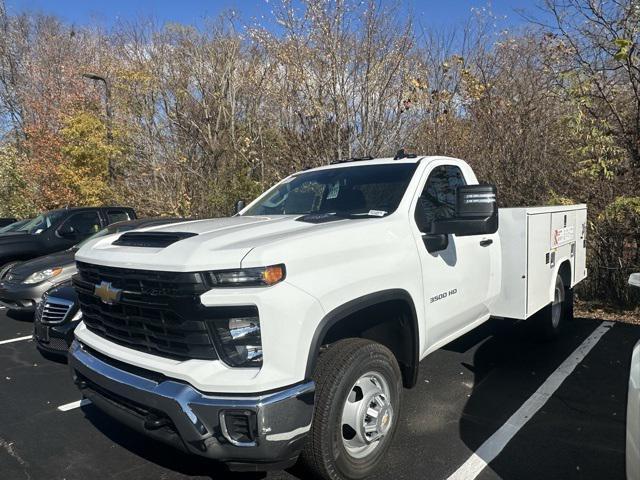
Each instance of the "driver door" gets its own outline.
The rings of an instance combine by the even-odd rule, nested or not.
[[[452,234],[447,235],[447,247],[431,253],[426,248],[423,234],[430,233],[432,222],[437,219],[454,217],[455,213],[457,187],[476,182],[474,178],[466,178],[461,168],[457,165],[439,162],[428,170],[427,177],[414,208],[414,219],[418,232],[416,242],[420,257],[423,280],[427,337],[426,348],[442,345],[456,337],[456,333],[472,327],[477,321],[486,319],[489,314],[488,304],[492,272],[491,253],[494,235],[474,235],[458,237]]]
[[[56,249],[51,251],[59,251],[73,246],[97,232],[102,228],[100,218],[97,211],[86,211],[71,214],[56,230],[54,237],[56,242],[51,242]]]

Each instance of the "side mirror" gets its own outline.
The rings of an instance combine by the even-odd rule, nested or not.
[[[640,288],[640,273],[634,273],[632,274],[631,274],[628,281],[629,285],[639,288]]]
[[[239,212],[245,208],[245,202],[242,200],[238,200],[235,205],[234,210],[234,214],[238,214]]]
[[[496,187],[492,185],[469,185],[458,187],[456,194],[456,217],[434,220],[432,228],[432,234],[453,234],[460,236],[478,235],[495,233],[498,229],[498,211],[496,199]]]
[[[448,247],[448,235],[444,234],[423,234],[423,241],[426,248],[429,253],[433,253],[444,250]]]
[[[68,225],[63,225],[57,230],[57,234],[62,238],[73,240],[77,238],[77,234],[72,226]]]

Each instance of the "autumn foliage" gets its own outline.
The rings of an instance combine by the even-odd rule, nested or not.
[[[42,210],[70,205],[127,203],[144,215],[212,216],[229,214],[236,199],[248,200],[290,172],[344,158],[393,154],[401,147],[421,153],[451,155],[469,160],[482,180],[497,184],[503,206],[577,202],[589,203],[590,278],[580,295],[621,305],[632,303],[624,282],[630,271],[640,271],[640,64],[639,47],[640,11],[636,0],[546,0],[543,12],[515,31],[508,31],[488,10],[472,11],[468,23],[447,31],[415,25],[404,7],[390,2],[343,0],[270,1],[269,19],[254,22],[229,13],[199,28],[177,24],[158,25],[150,19],[119,24],[108,30],[93,26],[73,27],[59,19],[35,14],[8,16],[0,2],[0,215],[30,216]],[[106,115],[105,84],[82,76],[94,72],[108,81],[111,116]]]

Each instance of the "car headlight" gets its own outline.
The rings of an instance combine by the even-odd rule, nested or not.
[[[36,284],[55,277],[59,275],[64,270],[60,267],[52,268],[36,272],[28,276],[22,283],[25,284]]]
[[[79,309],[75,314],[71,321],[72,322],[78,321],[82,320],[82,311]]]
[[[274,285],[284,280],[286,273],[285,266],[282,264],[272,266],[252,268],[206,272],[205,274],[209,282],[212,287],[238,287],[261,286],[269,286]]]

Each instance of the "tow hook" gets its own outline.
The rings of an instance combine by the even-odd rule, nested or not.
[[[154,414],[149,414],[145,419],[144,425],[145,429],[150,430],[156,430],[171,424],[170,420],[165,417],[160,417]]]

